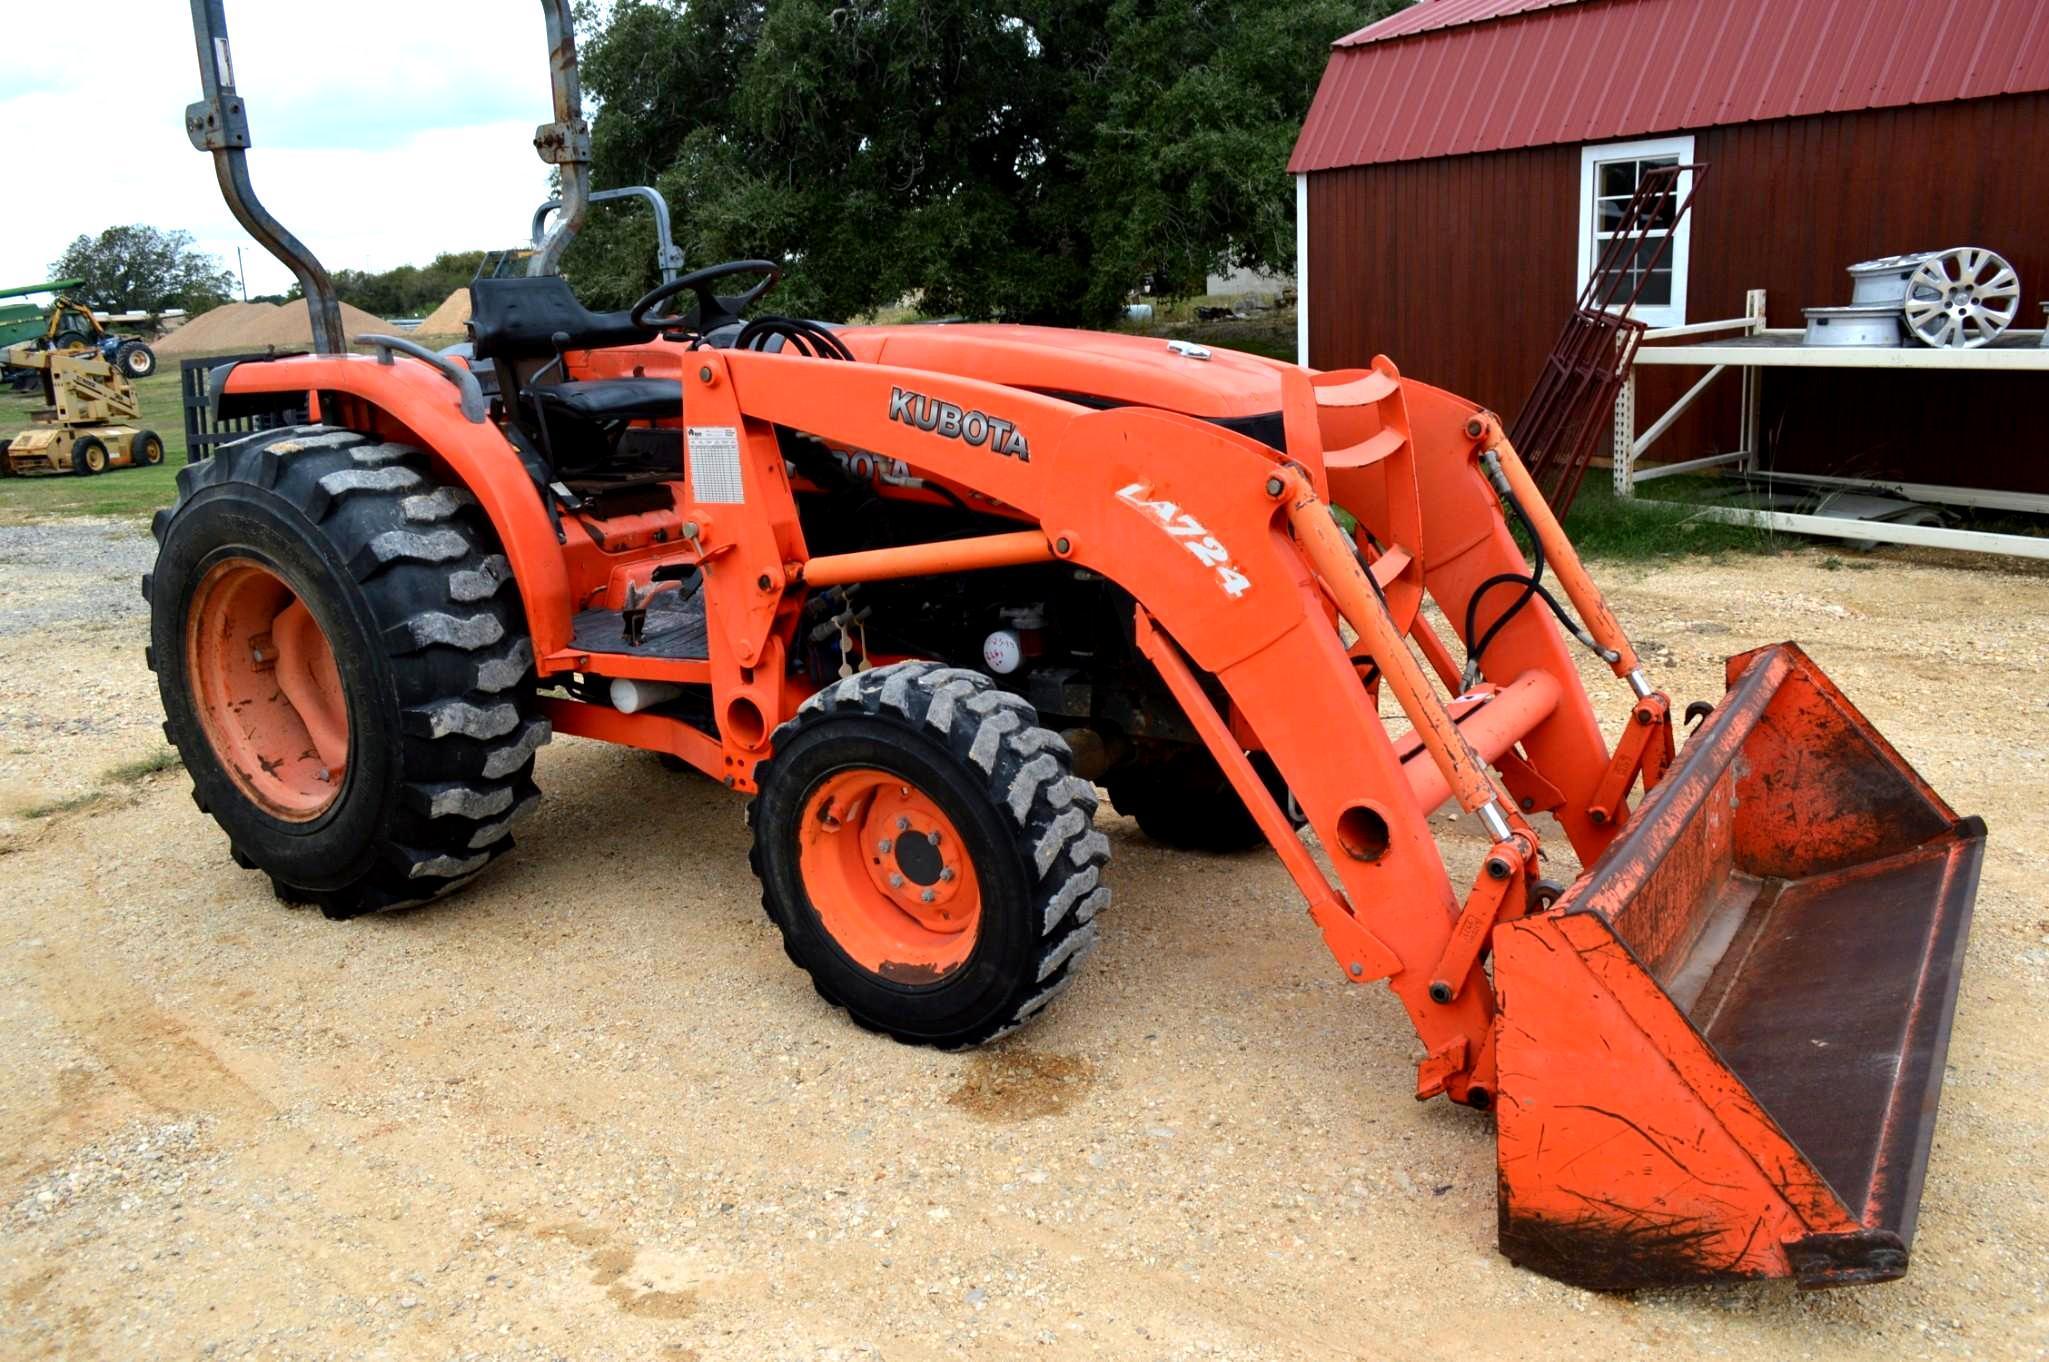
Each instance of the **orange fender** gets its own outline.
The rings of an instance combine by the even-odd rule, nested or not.
[[[425,448],[451,477],[472,493],[489,517],[519,585],[536,656],[543,657],[569,643],[571,607],[568,578],[554,527],[515,450],[494,425],[467,421],[459,408],[456,389],[427,364],[401,357],[388,365],[366,355],[305,356],[235,365],[220,390],[222,394],[305,393],[318,419]]]

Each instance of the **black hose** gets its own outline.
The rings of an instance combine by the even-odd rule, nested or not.
[[[1541,540],[1532,521],[1513,491],[1503,491],[1503,499],[1530,539],[1533,553],[1533,564],[1528,574],[1504,573],[1488,578],[1471,594],[1467,604],[1465,638],[1474,640],[1479,602],[1490,590],[1498,586],[1520,584],[1524,589],[1512,603],[1469,648],[1465,670],[1466,684],[1470,685],[1480,675],[1480,663],[1486,649],[1511,620],[1534,598],[1541,599],[1569,633],[1583,642],[1590,640],[1587,632],[1541,583],[1546,563]]]
[[[740,349],[765,350],[770,337],[780,336],[788,347],[805,356],[850,361],[855,357],[839,338],[822,325],[808,321],[777,316],[764,316],[749,321],[735,338],[734,346]]]

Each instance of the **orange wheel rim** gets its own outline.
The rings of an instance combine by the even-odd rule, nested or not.
[[[349,726],[346,699],[330,644],[305,605],[274,570],[239,556],[217,563],[204,575],[191,601],[187,632],[187,672],[202,727],[223,769],[252,801],[281,820],[301,822],[315,818],[333,804],[342,787],[349,754]]]
[[[980,892],[973,865],[955,825],[929,796],[899,775],[873,768],[854,768],[834,773],[813,789],[805,805],[799,831],[799,868],[806,893],[828,934],[852,961],[882,978],[909,984],[937,982],[963,966],[976,944],[981,916]]]

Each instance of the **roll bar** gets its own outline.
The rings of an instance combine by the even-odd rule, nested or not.
[[[194,148],[211,153],[224,200],[240,224],[296,277],[306,298],[315,353],[326,355],[346,352],[339,298],[329,274],[310,250],[263,207],[255,192],[245,157],[251,143],[246,106],[236,87],[223,0],[190,0],[195,46],[204,97],[186,108],[186,129]],[[531,276],[557,272],[563,254],[585,221],[589,205],[590,131],[582,112],[570,0],[541,0],[547,31],[555,122],[537,127],[534,142],[541,159],[559,168],[562,217],[528,263]]]
[[[546,21],[555,122],[537,128],[534,143],[542,160],[558,167],[560,182],[561,218],[530,259],[528,272],[531,277],[557,273],[564,253],[585,222],[591,200],[589,170],[591,142],[588,122],[582,117],[579,76],[569,0],[541,0]]]
[[[240,224],[299,279],[309,312],[314,350],[321,354],[340,354],[346,349],[338,297],[329,274],[311,252],[260,205],[246,164],[246,150],[251,144],[246,106],[237,92],[222,0],[191,0],[191,14],[204,97],[186,109],[186,129],[194,148],[212,153],[223,198]]]
[[[674,244],[669,207],[665,198],[658,190],[648,186],[629,186],[591,193],[588,200],[591,206],[633,197],[643,198],[652,208],[657,238],[657,262],[663,284],[673,282],[684,263],[684,253]],[[547,217],[563,207],[561,198],[551,198],[537,209],[532,220],[531,239],[535,250],[542,250]]]

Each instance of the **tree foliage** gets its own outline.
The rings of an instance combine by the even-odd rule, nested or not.
[[[1293,197],[1284,166],[1334,39],[1402,5],[1395,0],[1021,0],[1000,8],[953,0],[624,0],[604,18],[585,12],[584,88],[601,102],[594,125],[594,173],[599,186],[654,183],[673,203],[679,241],[692,265],[756,256],[788,262],[780,309],[825,316],[855,316],[916,295],[926,313],[1060,322],[1112,316],[1133,290],[1196,291],[1207,273],[1231,266],[1291,269],[1295,250]],[[591,301],[621,304],[656,278],[646,216],[603,209],[572,254],[567,269]]]
[[[403,265],[383,272],[342,269],[332,275],[340,299],[383,318],[420,317],[432,312],[455,290],[468,284],[475,276],[486,253],[480,251],[442,253],[426,266]]]
[[[140,224],[106,228],[97,237],[80,234],[50,267],[53,278],[77,278],[83,281],[71,294],[99,311],[162,311],[179,307],[195,314],[230,300],[235,278],[215,257],[193,250],[193,236],[182,230],[166,231]]]

